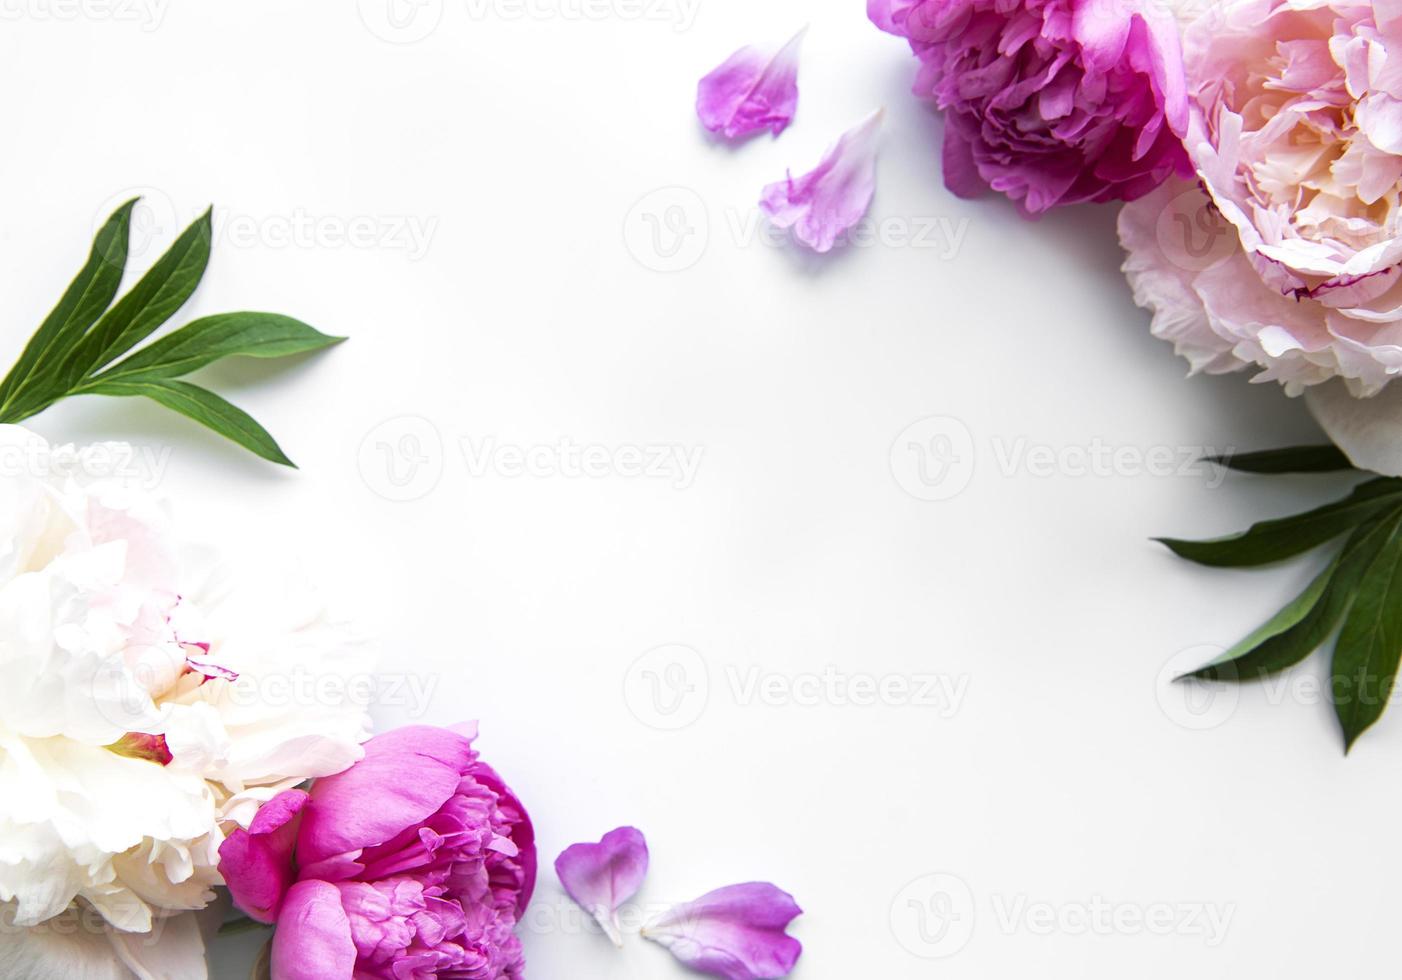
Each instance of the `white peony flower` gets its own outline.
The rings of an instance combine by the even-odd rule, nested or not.
[[[99,471],[130,454],[113,445],[56,449],[18,426],[0,426],[0,927],[27,940],[0,939],[8,957],[49,949],[58,961],[93,948],[92,936],[67,934],[54,926],[91,910],[102,917],[105,939],[95,945],[141,978],[161,973],[141,965],[142,955],[190,956],[199,930],[178,926],[181,911],[205,908],[219,883],[218,850],[226,828],[246,824],[260,802],[309,778],[340,772],[358,759],[370,726],[362,687],[369,665],[363,649],[302,590],[267,574],[233,588],[208,557],[178,544],[165,508],[151,496]],[[132,940],[164,931],[159,944]]]
[[[1155,334],[1171,340],[1196,370],[1215,372],[1258,366],[1257,381],[1278,381],[1292,395],[1329,382],[1351,397],[1310,396],[1322,424],[1360,466],[1385,469],[1402,464],[1402,454],[1386,461],[1349,435],[1359,425],[1342,420],[1357,413],[1380,414],[1402,422],[1392,401],[1372,399],[1402,372],[1402,184],[1402,17],[1390,5],[1321,0],[1228,0],[1205,11],[1185,31],[1184,50],[1192,114],[1186,145],[1200,182],[1172,182],[1122,210],[1119,235],[1128,253],[1125,269],[1139,303],[1153,310]]]

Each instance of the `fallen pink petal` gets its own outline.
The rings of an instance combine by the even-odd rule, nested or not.
[[[768,128],[777,137],[789,124],[795,115],[798,97],[797,79],[799,47],[805,31],[801,31],[775,52],[747,46],[735,52],[725,62],[701,79],[698,86],[697,114],[705,128],[730,140],[738,140]]]
[[[789,975],[803,951],[800,943],[785,932],[790,922],[803,912],[791,895],[768,883],[749,883],[720,888],[696,900],[676,906],[650,922],[642,931],[644,937],[669,949],[677,959],[693,969],[729,980],[775,980]]]
[[[797,179],[790,174],[785,180],[768,185],[763,192],[759,206],[778,228],[790,229],[800,243],[820,253],[831,250],[841,235],[858,223],[868,211],[875,190],[875,168],[882,111],[878,109],[858,125],[844,134],[829,148],[816,168]]]
[[[622,947],[622,937],[617,916],[618,908],[637,893],[647,873],[649,861],[649,853],[644,835],[633,827],[623,827],[608,833],[597,844],[581,843],[567,848],[555,861],[556,872],[569,897],[592,915],[615,945]]]

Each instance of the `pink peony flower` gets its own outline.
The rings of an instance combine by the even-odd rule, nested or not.
[[[868,0],[868,17],[883,30],[907,38],[923,64],[913,90],[947,112],[943,154],[946,185],[959,196],[974,196],[989,187],[1012,198],[1031,216],[1061,204],[1139,198],[1174,173],[1189,174],[1180,138],[1186,129],[1187,113],[1177,24],[1168,13],[1131,0]]]
[[[1172,341],[1197,369],[1220,373],[1254,365],[1261,369],[1255,380],[1281,382],[1291,394],[1341,378],[1310,393],[1311,406],[1330,434],[1359,466],[1402,475],[1402,402],[1374,397],[1402,370],[1402,238],[1397,223],[1402,173],[1402,17],[1393,5],[1305,0],[1230,0],[1198,17],[1185,31],[1184,54],[1192,112],[1186,146],[1201,180],[1196,184],[1176,182],[1123,210],[1120,238],[1128,253],[1125,267],[1138,303],[1152,309],[1154,333]]]
[[[732,142],[768,128],[774,136],[779,135],[794,118],[798,99],[797,77],[799,48],[804,32],[800,32],[777,51],[765,51],[750,46],[740,49],[698,83],[697,116],[706,128]]]
[[[537,871],[532,825],[518,800],[472,748],[476,728],[457,732],[418,725],[380,735],[365,744],[365,758],[341,774],[316,780],[309,793],[288,790],[261,808],[247,831],[237,830],[222,844],[220,869],[237,904],[255,920],[277,923],[272,952],[272,980],[423,980],[437,976],[484,980],[514,980],[523,976],[523,951],[513,931],[531,896]]]
[[[785,180],[768,185],[763,190],[760,206],[777,228],[794,228],[793,235],[804,245],[820,253],[830,251],[841,236],[864,217],[870,205],[875,189],[875,168],[882,111],[878,110],[861,123],[841,136],[826,152],[815,169],[799,178],[788,175]]]

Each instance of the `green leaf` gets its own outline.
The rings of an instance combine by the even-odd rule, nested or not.
[[[262,358],[275,358],[321,349],[341,342],[345,338],[328,336],[293,318],[267,313],[242,312],[216,315],[196,320],[138,351],[94,379],[98,382],[136,378],[171,378],[181,376],[224,357],[238,355]]]
[[[1201,564],[1218,567],[1245,567],[1263,565],[1297,555],[1323,544],[1402,501],[1402,478],[1375,478],[1360,484],[1345,498],[1301,514],[1254,524],[1247,531],[1231,536],[1204,541],[1192,541],[1164,538],[1155,539],[1181,557]]]
[[[295,468],[295,464],[286,456],[269,433],[249,415],[210,391],[184,381],[155,379],[134,379],[123,381],[110,381],[85,389],[85,393],[123,397],[144,396],[213,430],[267,460]]]
[[[77,347],[71,351],[60,369],[58,381],[66,390],[142,341],[173,315],[191,296],[204,275],[209,259],[212,235],[212,208],[193,223],[145,275],[97,323]]]
[[[1362,733],[1383,715],[1402,656],[1402,510],[1387,518],[1385,541],[1362,575],[1354,602],[1345,619],[1335,650],[1332,668],[1332,690],[1335,710],[1342,726],[1346,752]]]
[[[1283,448],[1243,454],[1228,454],[1206,458],[1206,460],[1236,471],[1260,474],[1317,473],[1351,470],[1355,468],[1342,451],[1332,444]]]
[[[58,303],[28,342],[19,359],[0,385],[0,420],[12,421],[7,411],[16,394],[36,380],[40,369],[62,357],[85,333],[110,305],[120,286],[127,260],[131,213],[137,201],[133,199],[125,203],[112,214],[96,235],[87,260]]]
[[[1375,519],[1356,529],[1334,560],[1299,596],[1253,633],[1207,665],[1187,675],[1210,680],[1257,679],[1295,665],[1321,646],[1351,606],[1360,579],[1387,539],[1386,521]]]

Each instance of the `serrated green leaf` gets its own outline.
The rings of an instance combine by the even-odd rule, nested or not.
[[[1362,733],[1382,716],[1390,696],[1402,654],[1402,512],[1397,512],[1385,521],[1386,539],[1360,578],[1353,604],[1346,617],[1335,648],[1332,669],[1332,692],[1336,713],[1342,726],[1346,752]]]
[[[1181,557],[1197,563],[1217,567],[1247,567],[1263,565],[1306,552],[1344,533],[1402,501],[1402,478],[1375,478],[1358,485],[1347,497],[1304,513],[1254,524],[1245,532],[1217,539],[1198,541],[1163,538],[1156,539]]]
[[[1351,470],[1355,468],[1342,451],[1332,444],[1282,448],[1242,454],[1229,454],[1205,458],[1206,460],[1236,471],[1260,474],[1320,473]]]
[[[206,317],[192,322],[131,355],[95,378],[95,382],[141,378],[170,378],[179,377],[224,357],[237,355],[264,358],[275,358],[322,349],[340,342],[345,338],[328,336],[293,318],[269,313],[239,312]]]
[[[59,361],[109,307],[116,295],[123,277],[128,253],[131,213],[137,201],[133,199],[122,205],[108,219],[96,235],[86,262],[59,301],[28,342],[16,363],[0,385],[0,420],[11,421],[10,408],[18,393],[38,380],[41,370]]]
[[[60,369],[58,380],[66,390],[135,346],[161,326],[190,298],[204,275],[209,259],[212,236],[212,208],[194,222],[156,263],[96,324],[89,333],[66,357]]]
[[[269,461],[295,468],[295,464],[286,456],[271,435],[249,415],[212,392],[184,381],[153,379],[135,379],[106,382],[86,389],[85,393],[123,397],[144,396],[209,428]]]
[[[1385,520],[1374,519],[1355,530],[1333,561],[1299,596],[1253,633],[1207,665],[1184,676],[1212,680],[1247,680],[1260,678],[1295,665],[1323,644],[1352,605],[1360,579],[1385,542],[1387,535]]]

